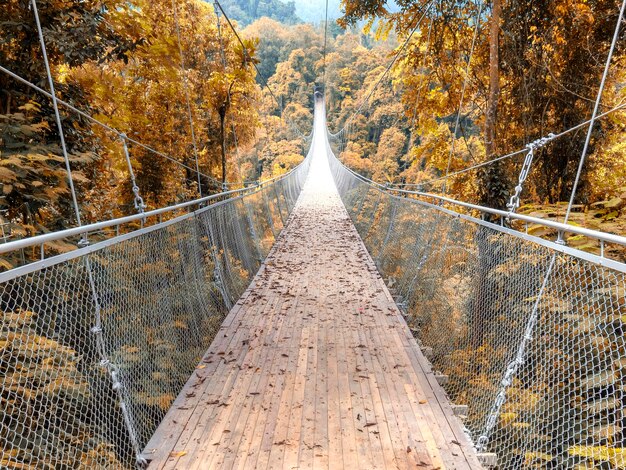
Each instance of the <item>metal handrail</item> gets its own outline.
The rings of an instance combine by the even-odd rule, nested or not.
[[[166,207],[146,212],[142,214],[136,214],[119,218],[68,229],[51,233],[44,234],[0,244],[0,254],[10,253],[25,248],[44,245],[51,242],[65,239],[77,236],[82,236],[108,228],[121,226],[134,222],[140,222],[150,217],[154,217],[210,202],[229,196],[241,195],[245,193],[252,194],[268,184],[276,182],[287,177],[301,166],[307,160],[306,159],[287,173],[265,180],[253,186],[235,190],[231,190]],[[159,226],[162,222],[160,222],[154,226]]]
[[[547,227],[556,230],[561,236],[567,233],[586,236],[607,243],[612,243],[626,246],[626,237],[562,223],[529,216],[491,208],[474,204],[463,202],[447,197],[425,192],[404,190],[384,185],[376,182],[358,173],[344,165],[337,157],[333,155],[339,164],[354,176],[364,182],[374,186],[378,189],[388,192],[405,195],[411,195],[443,202],[487,214],[498,216],[503,220],[508,219],[518,220]]]
[[[459,201],[443,196],[416,191],[412,191],[389,188],[384,189],[401,194],[415,195],[421,197],[428,198],[488,214],[497,216],[503,219],[507,218],[544,226],[550,228],[555,229],[559,234],[570,233],[585,236],[609,243],[613,243],[626,246],[626,237],[584,228],[549,220],[542,219],[534,217],[491,208],[474,204]]]

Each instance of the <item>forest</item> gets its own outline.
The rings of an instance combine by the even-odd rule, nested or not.
[[[252,182],[287,171],[303,158],[302,140],[286,122],[291,117],[305,123],[311,112],[293,104],[281,115],[278,102],[257,82],[259,38],[251,36],[240,41],[222,15],[218,17],[212,5],[199,0],[179,2],[42,2],[39,7],[49,60],[58,98],[72,107],[61,106],[60,113],[83,224],[134,213],[135,194],[124,152],[127,147],[139,194],[145,207],[154,209]],[[4,238],[13,240],[76,225],[53,107],[50,98],[6,73],[2,73],[0,107],[2,121],[0,170],[2,178],[0,205]],[[0,12],[1,35],[0,62],[8,71],[47,91],[48,85],[34,18],[27,1],[11,1]],[[54,243],[47,248],[52,253],[65,251],[68,247]],[[4,270],[12,265],[13,260],[2,260]]]
[[[97,119],[100,125],[65,107],[61,111],[84,223],[132,213],[135,197],[124,157],[124,133],[141,197],[147,208],[156,208],[249,182],[288,171],[301,159],[305,147],[300,135],[310,132],[314,84],[325,84],[331,134],[347,126],[350,131],[340,159],[353,169],[384,184],[438,193],[503,209],[514,191],[525,153],[471,171],[465,169],[524,148],[528,143],[582,123],[590,117],[618,10],[616,1],[494,2],[467,1],[343,2],[343,17],[325,24],[322,12],[316,25],[300,21],[293,2],[253,2],[230,0],[223,3],[245,42],[241,44],[223,15],[217,15],[212,4],[201,1],[107,2],[43,1],[40,6],[51,69],[59,98]],[[0,106],[2,119],[0,216],[4,239],[15,239],[74,225],[51,99],[2,72]],[[613,111],[596,123],[570,222],[617,233],[624,228],[622,208],[626,203],[626,161],[623,157],[623,47],[618,44],[599,111]],[[585,126],[538,148],[521,196],[521,213],[560,220],[569,197],[584,142]],[[33,17],[24,0],[10,0],[0,13],[1,34],[0,61],[10,71],[47,91],[46,75]],[[52,245],[53,253],[67,248]]]
[[[400,2],[401,11],[389,11],[385,1],[345,2],[345,14],[338,22],[346,28],[364,20],[381,41],[394,33],[404,40],[421,22],[405,49],[396,49],[399,56],[388,77],[377,88],[373,88],[387,62],[381,61],[378,68],[364,67],[363,72],[351,61],[349,74],[339,58],[345,55],[340,41],[334,44],[329,65],[328,96],[339,129],[349,119],[352,130],[342,157],[344,162],[378,182],[435,193],[445,193],[456,199],[504,209],[514,191],[526,152],[471,171],[467,168],[525,149],[527,144],[586,122],[591,116],[619,11],[618,1],[512,2]],[[611,112],[596,123],[582,172],[571,223],[621,234],[625,226],[620,216],[626,197],[626,160],[623,154],[623,41],[618,41],[598,113]],[[584,126],[542,145],[535,151],[534,160],[522,192],[520,212],[562,221],[578,167],[588,127]],[[360,97],[375,90],[356,116],[349,118]]]
[[[621,5],[617,0],[491,0],[367,0],[342,0],[338,19],[324,14],[324,2],[223,0],[220,4],[198,0],[131,0],[37,1],[64,139],[59,132],[37,25],[30,0],[4,0],[0,13],[0,236],[5,243],[78,225],[63,154],[66,147],[82,224],[116,218],[246,187],[293,170],[303,161],[312,128],[314,89],[324,90],[331,136],[338,157],[345,166],[389,188],[417,190],[504,210],[520,185],[520,213],[562,222],[580,168],[580,178],[569,223],[622,235],[626,227],[625,68],[624,31],[618,38],[585,160],[580,166],[588,120],[594,107]],[[94,255],[95,282],[107,293],[103,315],[121,339],[111,346],[113,358],[142,380],[132,396],[146,433],[161,420],[232,304],[242,293],[278,234],[293,202],[286,187],[255,192],[250,203],[222,207],[203,221],[201,238],[178,232],[168,241],[177,258],[166,266],[156,255],[166,243],[155,236],[133,242],[141,262],[126,263],[124,251]],[[380,268],[386,278],[399,278],[407,292],[409,327],[434,350],[433,363],[454,377],[447,390],[459,404],[493,395],[511,348],[498,333],[503,330],[523,331],[529,303],[538,287],[526,281],[550,260],[546,250],[502,241],[449,219],[444,223],[425,208],[419,212],[403,202],[397,225],[406,229],[387,245]],[[550,285],[544,308],[553,313],[540,325],[545,345],[534,350],[532,359],[552,370],[523,370],[495,432],[496,443],[506,443],[512,468],[566,468],[571,462],[625,469],[623,394],[606,404],[620,386],[623,366],[623,290],[603,289],[605,272],[576,262],[558,269],[580,270],[575,282]],[[63,468],[106,467],[133,460],[116,400],[102,371],[94,367],[99,353],[85,338],[91,327],[90,282],[81,266],[72,263],[5,286],[2,295],[4,322],[0,337],[0,368],[15,375],[15,385],[0,397],[6,423],[42,402],[58,400],[43,420],[67,419],[67,408],[77,414],[76,434],[54,435],[58,446],[74,449]],[[394,217],[378,191],[356,185],[351,213],[370,251],[379,250]],[[75,244],[57,241],[0,260],[4,272],[29,261],[75,250]],[[44,425],[32,420],[34,439],[0,460],[24,469],[40,444],[53,448]],[[421,252],[404,253],[417,236],[429,241],[440,235],[457,242],[458,250],[421,259]],[[568,421],[569,448],[549,435],[562,424],[561,409],[585,408],[585,418],[610,423],[600,429],[586,429],[578,414]],[[500,294],[480,315],[508,311],[477,334],[468,324],[477,316],[476,304],[496,291]],[[84,390],[106,390],[104,407],[113,417],[92,416],[91,395]],[[570,402],[534,413],[550,395],[552,387],[562,387]],[[191,282],[180,276],[193,253],[205,263]],[[425,259],[440,276],[417,284],[414,270]],[[159,324],[153,316],[168,293],[172,318]],[[580,237],[571,237],[570,246],[598,254],[600,247]],[[126,270],[144,281],[127,288],[115,282]],[[217,242],[210,225],[216,220],[234,231]],[[92,422],[109,419],[106,440],[98,442]],[[469,424],[479,430],[489,407],[471,411]],[[128,314],[141,310],[132,320],[148,326],[133,340]],[[475,253],[497,251],[499,261],[488,267]],[[554,240],[555,232],[530,225],[528,233]],[[526,180],[519,183],[521,169],[531,150],[534,158]],[[440,333],[454,320],[455,349]],[[140,289],[152,282],[159,287],[141,302]],[[542,452],[523,453],[523,440],[535,442]],[[241,240],[257,226],[258,246]],[[221,298],[219,282],[230,282],[230,299]],[[20,305],[21,291],[33,292],[33,300]],[[231,269],[232,280],[219,278],[221,268]],[[167,351],[154,362],[151,347]],[[595,361],[599,348],[606,352],[606,362]],[[597,314],[584,306],[601,304],[604,310]],[[192,335],[193,348],[177,348]],[[472,260],[480,269],[463,271]],[[572,356],[586,366],[573,368]]]

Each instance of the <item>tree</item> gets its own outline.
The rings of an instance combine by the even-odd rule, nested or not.
[[[484,134],[485,146],[485,160],[490,161],[497,156],[496,149],[498,104],[500,96],[500,26],[502,10],[501,0],[493,0],[491,9],[489,43],[489,87],[485,118]],[[479,172],[480,188],[479,200],[481,205],[504,210],[509,186],[501,164],[496,163],[483,169]]]
[[[417,144],[439,122],[453,123],[460,101],[460,92],[467,77],[467,92],[461,111],[461,127],[458,135],[446,137],[448,141],[456,140],[451,165],[452,171],[519,149],[540,137],[572,127],[588,119],[619,10],[617,1],[564,1],[537,3],[532,1],[492,2],[489,14],[478,15],[480,2],[471,0],[459,2],[445,0],[434,4],[428,10],[420,30],[414,35],[405,55],[399,59],[394,71],[397,81],[402,84],[402,98],[407,114],[416,124]],[[525,186],[523,196],[536,202],[554,202],[568,199],[582,145],[580,135],[574,133],[557,140],[538,152],[533,171]],[[502,208],[513,191],[521,163],[517,159],[488,167],[481,171],[456,177],[447,186],[452,195],[467,199],[471,197],[486,205]],[[400,12],[392,12],[385,0],[360,1],[345,0],[345,13],[339,22],[348,27],[364,19],[372,26],[376,20],[378,33],[383,34],[391,28],[404,37],[415,27],[415,19],[424,12],[428,2],[417,0],[399,1]],[[602,120],[596,128],[591,151],[602,162],[602,143],[616,127],[608,120]],[[479,30],[468,77],[460,73],[460,64],[467,63],[474,27]],[[447,161],[443,167],[435,161],[430,175],[416,171],[405,174],[430,179],[441,175],[447,167]],[[584,202],[589,198],[589,171],[595,167],[592,161],[585,168],[580,199]],[[607,109],[618,102],[617,91],[608,90],[605,96]],[[484,146],[471,145],[474,136],[482,136]],[[471,180],[475,189],[468,193],[467,182]],[[616,65],[623,53],[619,48],[616,54]],[[424,34],[427,24],[432,25],[430,34]],[[619,186],[608,191],[615,194]]]
[[[217,113],[219,117],[219,139],[221,154],[221,176],[222,184],[226,183],[227,175],[226,139],[227,135],[226,122],[228,116],[232,109],[246,106],[246,100],[255,93],[255,85],[253,67],[257,60],[254,58],[255,42],[251,40],[244,40],[244,46],[235,45],[236,58],[233,64],[221,73],[214,73],[209,80],[209,86],[211,90],[209,101],[211,106]]]
[[[34,235],[45,230],[65,228],[73,222],[73,211],[69,203],[66,174],[60,146],[60,141],[51,101],[8,75],[0,74],[0,134],[1,171],[3,180],[0,208],[8,221],[12,236]],[[132,18],[135,13],[128,4],[117,0],[87,1],[77,3],[50,0],[39,2],[39,12],[47,48],[47,52],[59,97],[88,112],[94,112],[80,86],[67,75],[68,68],[84,66],[89,63],[104,63],[110,60],[125,60],[129,52],[142,43],[143,38],[121,34],[111,23],[113,16],[122,14]],[[0,62],[19,76],[47,90],[48,83],[33,13],[27,0],[8,0],[0,10]],[[98,159],[97,152],[98,144],[89,133],[90,125],[84,118],[63,110],[62,117],[69,157],[78,191],[81,196],[93,189],[87,164],[92,164]]]
[[[268,0],[261,1],[259,0],[223,0],[221,3],[229,16],[245,25],[249,24],[260,18],[265,17],[287,24],[294,24],[301,21],[296,14],[294,1]]]

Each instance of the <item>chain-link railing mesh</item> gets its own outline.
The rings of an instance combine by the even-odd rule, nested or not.
[[[476,219],[462,217],[436,206],[403,197],[397,197],[358,178],[331,156],[331,166],[341,197],[360,234],[404,312],[411,328],[454,404],[469,406],[464,423],[479,451],[497,454],[498,469],[541,469],[626,468],[626,278],[624,273],[555,249]]]
[[[47,268],[32,264],[30,272],[0,283],[3,318],[0,333],[0,467],[16,469],[134,468],[136,456],[143,448],[192,373],[217,332],[226,313],[246,289],[282,229],[295,204],[308,170],[308,158],[299,168],[286,177],[251,194],[211,205],[177,220],[98,245],[72,253],[65,261],[47,260]]]

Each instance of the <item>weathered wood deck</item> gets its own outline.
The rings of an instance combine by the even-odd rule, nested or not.
[[[151,469],[304,468],[393,469],[397,468],[452,469],[481,468],[472,449],[434,377],[353,226],[334,187],[326,159],[324,139],[317,150],[306,186],[287,227],[255,280],[230,313],[208,352],[145,450]]]

